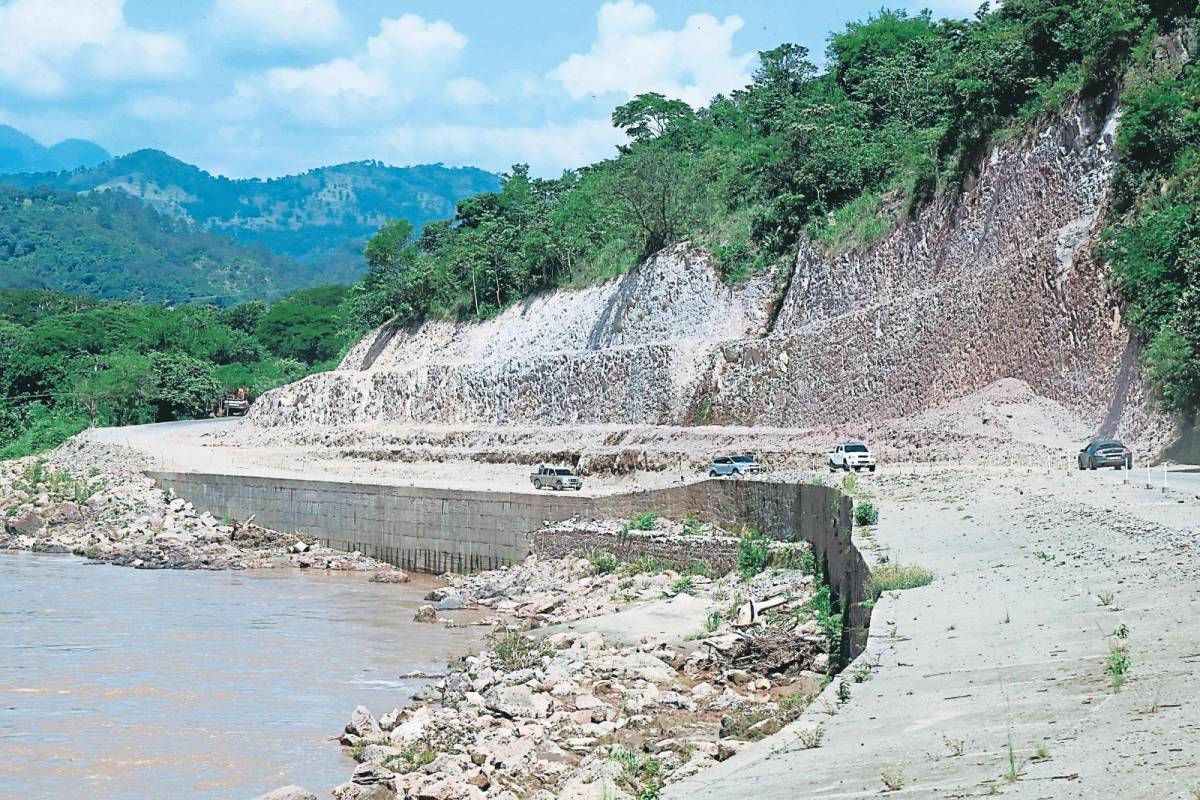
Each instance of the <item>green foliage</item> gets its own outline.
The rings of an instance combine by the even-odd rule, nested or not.
[[[405,217],[418,227],[441,217],[461,199],[483,191],[496,191],[500,177],[476,168],[450,168],[438,164],[396,168],[376,161],[363,161],[312,169],[302,174],[270,179],[232,179],[213,175],[156,150],[144,149],[101,163],[91,168],[67,172],[2,176],[0,182],[30,188],[50,186],[95,197],[103,187],[124,186],[152,197],[157,193],[173,193],[172,208],[250,246],[264,247],[289,257],[288,263],[306,277],[278,288],[285,289],[329,283],[349,283],[362,275],[361,245],[374,233],[379,219]],[[266,297],[267,293],[253,292],[251,296]]]
[[[595,551],[590,553],[586,556],[597,574],[610,574],[614,572],[619,568],[621,563],[619,558],[613,554],[606,551]]]
[[[878,523],[879,515],[878,510],[871,501],[863,500],[855,505],[854,512],[854,521],[857,526],[870,526]]]
[[[743,580],[748,580],[765,570],[770,560],[769,546],[771,541],[769,537],[757,532],[749,532],[740,538],[738,548],[737,569]]]
[[[867,593],[869,597],[877,597],[885,591],[889,591],[916,588],[927,585],[933,581],[935,576],[932,570],[917,564],[903,564],[891,562],[878,564],[871,572],[867,587]]]
[[[545,642],[533,639],[516,630],[506,630],[491,637],[493,652],[493,661],[507,672],[541,666],[543,657],[551,653],[551,648]]]
[[[240,300],[276,297],[294,288],[318,283],[321,275],[319,266],[302,264],[273,254],[261,246],[248,247],[163,215],[121,191],[103,191],[82,195],[45,188],[21,189],[0,185],[0,289],[28,289],[45,288],[98,298],[174,303],[198,300],[228,306]]]
[[[1200,115],[1195,111],[1200,100],[1200,67],[1189,65],[1181,72],[1141,83],[1127,92],[1117,140],[1122,159],[1113,177],[1112,204],[1118,218],[1106,229],[1104,253],[1112,262],[1114,281],[1127,302],[1126,320],[1144,339],[1143,360],[1166,408],[1193,417],[1200,411],[1200,273],[1194,266],[1200,262]]]
[[[173,308],[124,302],[86,300],[44,290],[0,291],[0,458],[18,457],[52,448],[89,425],[126,425],[206,416],[226,391],[249,386],[253,396],[322,368],[349,343],[340,321],[345,287],[321,287],[289,294],[272,304],[249,303],[222,310],[212,306],[187,305]]]
[[[628,526],[630,530],[645,531],[650,531],[655,529],[659,516],[657,511],[652,510],[635,516],[630,522]]]
[[[936,20],[929,14],[884,10],[831,36],[822,72],[802,46],[786,43],[762,53],[751,83],[698,109],[656,93],[641,94],[615,109],[611,119],[630,139],[612,158],[549,180],[530,177],[527,165],[515,165],[497,190],[460,201],[453,219],[427,225],[417,239],[399,235],[392,221],[367,248],[372,269],[354,291],[354,322],[366,326],[391,321],[406,324],[430,317],[486,318],[544,289],[612,278],[661,248],[686,240],[708,248],[723,279],[732,284],[790,254],[806,235],[835,250],[869,245],[938,191],[955,189],[993,136],[1060,107],[1075,93],[1095,94],[1113,84],[1148,34],[1195,10],[1176,0],[1008,0],[986,6],[971,21]],[[1168,98],[1139,110],[1145,149],[1159,152],[1182,134],[1166,123],[1183,105]]]

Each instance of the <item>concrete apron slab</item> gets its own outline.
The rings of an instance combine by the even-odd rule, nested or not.
[[[967,516],[942,498],[882,500],[883,520],[875,535],[894,561],[917,562],[933,568],[939,577],[931,586],[884,595],[874,610],[867,650],[843,674],[851,699],[840,703],[835,680],[795,724],[695,778],[667,787],[664,798],[858,798],[887,796],[956,798],[998,795],[1026,798],[1193,798],[1192,787],[1200,787],[1200,588],[1194,542],[1183,530],[1151,540],[1071,517],[1052,479],[980,479]],[[1150,493],[1105,484],[1091,502],[1153,520]],[[1111,643],[1127,644],[1134,665],[1121,692],[1115,694],[1104,669]],[[819,726],[826,730],[822,746],[804,750],[796,733]],[[1113,592],[1115,601],[1106,607],[1097,601],[1097,592]],[[1110,636],[1123,623],[1130,629],[1126,641]],[[887,791],[884,772],[901,788]],[[1029,519],[1041,513],[1045,525]]]

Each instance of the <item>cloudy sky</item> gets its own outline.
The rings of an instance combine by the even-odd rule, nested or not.
[[[282,175],[326,164],[374,157],[398,165],[435,162],[503,170],[515,162],[529,162],[536,173],[547,176],[609,155],[620,137],[608,120],[613,107],[639,92],[658,91],[698,104],[748,82],[757,51],[788,41],[805,44],[819,57],[828,33],[879,8],[880,0],[612,0],[74,0],[0,0],[0,119],[48,145],[67,137],[90,138],[117,154],[144,147],[157,147],[215,173],[237,177]],[[932,8],[938,15],[965,16],[973,12],[975,0],[898,1],[888,5]]]

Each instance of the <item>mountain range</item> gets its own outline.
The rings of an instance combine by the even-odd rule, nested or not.
[[[110,159],[111,155],[101,146],[93,142],[80,139],[66,139],[50,147],[46,147],[27,135],[10,126],[0,125],[0,173],[53,172],[94,166]]]
[[[377,161],[362,161],[316,168],[301,174],[269,179],[233,179],[214,175],[158,150],[144,149],[96,164],[65,171],[0,175],[0,183],[27,189],[43,186],[78,192],[118,189],[142,201],[166,216],[194,224],[213,233],[229,235],[244,244],[261,243],[274,253],[319,266],[340,280],[360,275],[364,267],[361,255],[364,242],[389,218],[406,218],[418,229],[427,222],[452,216],[460,199],[500,187],[500,176],[475,168],[451,168],[438,164],[396,168]]]

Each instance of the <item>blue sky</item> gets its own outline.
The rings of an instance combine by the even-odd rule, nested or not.
[[[660,91],[696,104],[747,83],[757,52],[789,40],[809,47],[818,61],[829,33],[880,8],[879,0],[824,2],[761,0],[157,0],[0,0],[0,123],[13,125],[47,144],[69,137],[91,138],[118,155],[141,147],[157,147],[215,173],[237,177],[282,175],[329,163],[374,158],[398,165],[435,162],[503,170],[514,162],[528,162],[536,174],[550,176],[609,155],[621,137],[608,123],[612,107],[643,91]],[[976,0],[894,1],[889,7],[930,8],[938,15],[968,16]]]

